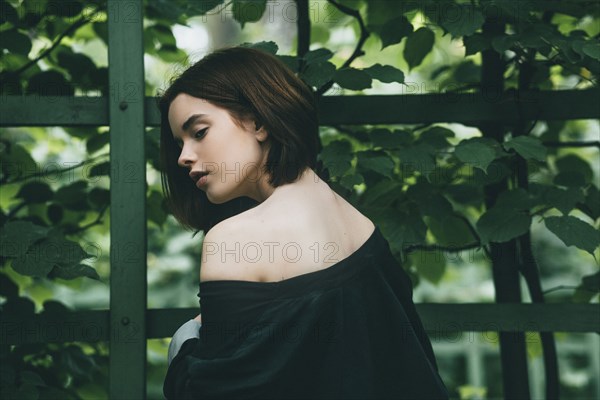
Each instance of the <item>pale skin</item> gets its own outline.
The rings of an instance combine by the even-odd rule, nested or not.
[[[205,100],[180,93],[172,102],[168,114],[169,122],[174,138],[181,148],[178,164],[189,171],[209,171],[205,185],[200,186],[212,203],[220,204],[241,196],[247,196],[259,202],[258,206],[223,221],[208,231],[204,237],[202,254],[209,254],[207,243],[235,243],[243,245],[251,240],[266,242],[276,240],[282,243],[296,243],[307,249],[314,244],[334,243],[337,250],[332,260],[314,259],[306,251],[306,257],[292,264],[280,257],[268,261],[264,259],[251,263],[225,261],[218,255],[203,258],[200,270],[200,281],[227,279],[257,281],[262,282],[277,281],[328,267],[335,261],[345,258],[359,247],[372,233],[374,226],[372,222],[336,193],[309,168],[305,169],[297,181],[274,188],[268,184],[268,176],[259,172],[266,161],[269,147],[269,134],[263,126],[257,129],[255,121],[244,121],[242,127],[237,126],[227,110],[218,107]],[[201,315],[194,318],[201,323]]]

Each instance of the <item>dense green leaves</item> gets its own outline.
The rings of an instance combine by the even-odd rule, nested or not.
[[[331,142],[327,147],[326,146],[320,154],[320,158],[329,170],[332,176],[342,176],[350,167],[352,158],[351,145],[348,141],[342,140]]]

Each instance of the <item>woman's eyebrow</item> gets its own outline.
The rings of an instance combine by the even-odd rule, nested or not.
[[[185,131],[195,122],[199,119],[203,118],[209,115],[205,114],[192,114],[182,125],[182,130]]]

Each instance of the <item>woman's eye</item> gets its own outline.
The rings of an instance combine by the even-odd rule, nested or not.
[[[199,130],[199,131],[195,133],[195,138],[199,138],[204,136],[206,131],[207,131],[208,128],[203,128],[205,129]]]

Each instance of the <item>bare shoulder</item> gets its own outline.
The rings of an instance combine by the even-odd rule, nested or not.
[[[204,238],[200,271],[200,281],[227,280],[237,280],[267,282],[278,281],[306,273],[326,268],[349,256],[367,240],[375,227],[373,223],[346,203],[337,207],[333,205],[324,212],[315,206],[305,211],[299,206],[293,214],[283,209],[243,213],[223,221],[211,229]]]
[[[205,234],[202,244],[202,249],[200,271],[200,282],[215,280],[238,280],[243,279],[242,268],[242,260],[240,260],[240,244],[243,239],[242,232],[246,232],[244,236],[248,235],[248,218],[240,215],[226,219],[213,227]]]

